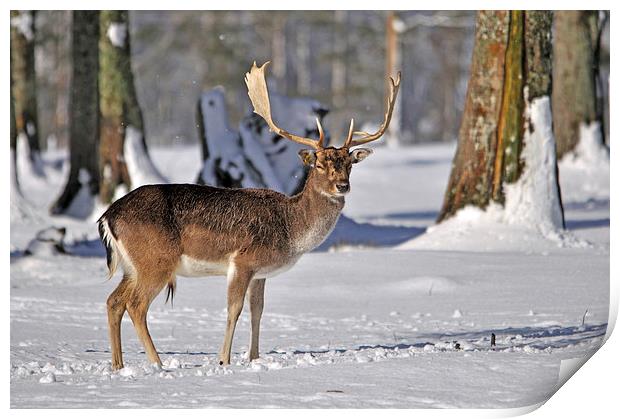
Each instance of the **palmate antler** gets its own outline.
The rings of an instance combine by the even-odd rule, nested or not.
[[[390,87],[390,91],[387,98],[386,111],[383,122],[376,133],[371,134],[361,131],[353,131],[354,121],[352,118],[349,131],[344,147],[349,148],[361,145],[375,140],[381,137],[389,126],[394,108],[401,80],[401,73],[398,72],[396,80],[389,76]],[[362,136],[353,140],[353,135],[360,135]]]
[[[272,119],[268,91],[265,76],[265,69],[270,62],[268,61],[260,67],[257,66],[255,61],[250,71],[245,75],[245,80],[248,90],[248,94],[254,108],[255,113],[263,117],[272,131],[281,136],[301,144],[309,146],[315,149],[323,149],[324,133],[320,122],[318,118],[316,120],[319,133],[319,140],[294,135],[277,126]],[[375,140],[381,137],[384,133],[389,125],[392,115],[401,80],[401,74],[399,71],[396,80],[389,76],[390,87],[390,91],[387,98],[387,107],[384,120],[376,133],[372,134],[361,131],[354,131],[354,119],[351,120],[350,126],[347,138],[344,144],[345,149],[364,144]],[[361,137],[353,139],[356,134]]]
[[[265,70],[270,62],[268,61],[260,67],[257,66],[255,61],[249,72],[246,73],[245,80],[248,90],[248,94],[254,108],[255,113],[263,117],[272,131],[281,136],[289,139],[295,142],[317,149],[322,149],[324,140],[324,131],[318,118],[316,118],[317,126],[319,133],[319,137],[318,141],[310,138],[302,137],[292,134],[277,126],[272,119],[268,91],[265,76]]]

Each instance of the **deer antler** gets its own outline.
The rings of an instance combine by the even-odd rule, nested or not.
[[[376,133],[372,134],[361,131],[357,131],[353,132],[353,120],[352,120],[348,136],[343,147],[349,148],[367,143],[375,140],[381,137],[384,133],[389,125],[394,108],[396,99],[400,85],[401,79],[401,73],[398,72],[396,80],[389,76],[390,87],[390,91],[387,98],[387,107],[383,122]],[[358,139],[353,139],[353,135],[362,135]]]
[[[270,128],[274,133],[298,143],[317,149],[323,148],[324,132],[318,117],[316,120],[319,134],[319,141],[313,139],[294,135],[279,127],[275,124],[272,118],[271,113],[269,97],[265,76],[265,69],[270,62],[268,60],[259,68],[255,61],[249,72],[245,73],[245,80],[248,90],[248,94],[254,108],[254,112],[264,118]]]

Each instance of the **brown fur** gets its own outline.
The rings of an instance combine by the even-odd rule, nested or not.
[[[169,296],[174,293],[175,275],[182,263],[182,256],[213,264],[211,275],[228,274],[228,318],[225,338],[220,355],[221,363],[229,363],[232,340],[237,319],[243,307],[243,300],[247,293],[252,315],[252,335],[250,359],[258,358],[258,336],[263,304],[264,278],[279,269],[292,266],[302,254],[311,250],[322,243],[334,226],[344,205],[344,193],[348,192],[349,176],[352,164],[365,158],[371,151],[360,148],[351,153],[345,148],[327,148],[313,152],[305,151],[300,154],[305,163],[312,166],[303,192],[291,197],[266,189],[228,189],[186,184],[168,185],[151,185],[138,188],[112,204],[99,220],[99,230],[108,251],[108,264],[113,274],[111,252],[118,252],[125,271],[123,280],[108,299],[108,311],[113,368],[118,369],[123,367],[120,337],[120,321],[126,309],[129,314],[151,362],[161,364],[146,325],[148,306],[167,284]],[[114,243],[106,240],[106,222]],[[339,192],[338,186],[346,185],[346,192]]]

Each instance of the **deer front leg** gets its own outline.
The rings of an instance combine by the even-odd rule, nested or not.
[[[220,365],[226,365],[230,364],[231,349],[235,329],[238,318],[243,308],[243,304],[248,286],[252,277],[253,273],[248,270],[233,264],[229,269],[228,275],[227,306],[227,321],[224,341],[220,353]]]
[[[249,356],[249,361],[259,358],[259,342],[260,324],[264,303],[264,296],[265,278],[256,278],[251,281],[248,290],[248,300],[250,305],[251,321],[251,338]]]

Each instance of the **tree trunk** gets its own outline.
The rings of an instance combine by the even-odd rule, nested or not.
[[[504,204],[506,198],[504,186],[518,181],[525,170],[526,163],[523,152],[528,137],[533,141],[544,141],[546,130],[552,130],[550,126],[535,126],[531,120],[530,108],[535,99],[549,96],[551,92],[551,12],[494,11],[490,12],[483,11],[478,13],[471,71],[464,113],[459,134],[459,140],[451,174],[438,221],[448,218],[466,205],[473,205],[484,209],[492,201]],[[550,177],[559,202],[559,187],[557,181],[557,165],[553,154],[550,158],[554,170]],[[544,151],[544,145],[537,144],[535,149]],[[546,199],[536,195],[535,199]]]
[[[502,96],[504,85],[505,59],[507,51],[510,19],[509,13],[505,11],[480,11],[477,16],[474,46],[465,106],[459,133],[459,139],[451,174],[438,222],[452,215],[459,209],[467,205],[472,205],[483,208],[489,203],[493,189],[493,175],[498,139],[498,125],[502,104]]]
[[[102,180],[100,194],[102,202],[108,203],[113,201],[118,187],[122,184],[129,190],[146,183],[160,183],[164,181],[152,164],[148,155],[145,139],[143,119],[136,93],[130,58],[131,53],[128,15],[128,11],[102,11],[100,18],[100,36],[99,47],[101,58],[99,77],[101,123],[100,142],[101,174]],[[128,146],[138,155],[133,160],[126,155]],[[146,179],[134,179],[138,176]]]
[[[400,60],[398,46],[398,35],[395,26],[395,13],[388,10],[386,18],[386,30],[385,39],[386,43],[385,50],[385,97],[388,97],[391,87],[388,77],[395,77],[400,68]],[[398,146],[398,136],[401,127],[400,114],[400,98],[397,96],[397,102],[393,113],[391,122],[386,133],[386,137],[389,146]]]
[[[343,107],[346,102],[346,55],[348,48],[348,39],[347,16],[348,12],[344,10],[337,10],[333,12],[334,25],[333,36],[333,50],[334,54],[332,62],[332,69],[331,90],[334,107]]]
[[[575,149],[579,141],[579,130],[581,124],[589,124],[600,121],[601,112],[597,108],[596,83],[598,64],[596,59],[599,43],[599,24],[598,11],[556,11],[555,16],[555,39],[553,53],[553,118],[558,157],[560,158]]]
[[[11,189],[11,193],[17,193],[21,195],[21,191],[19,186],[19,182],[16,163],[16,152],[17,134],[15,112],[14,105],[14,101],[12,91],[13,82],[11,77],[10,107],[11,118],[10,123],[10,163]]]
[[[24,134],[27,139],[29,151],[29,159],[33,167],[33,174],[43,176],[40,160],[40,149],[37,104],[35,70],[35,11],[21,11],[11,10],[11,44],[10,55],[13,97],[14,101],[17,132]]]
[[[99,167],[99,160],[96,152],[99,141],[99,105],[98,82],[99,58],[98,42],[99,38],[99,11],[74,11],[72,27],[72,76],[70,90],[69,129],[70,157],[70,171],[68,181],[62,194],[54,204],[50,210],[52,214],[66,213],[82,188],[86,188],[92,199],[98,194],[100,186]],[[78,216],[88,216],[88,208],[81,207]]]

